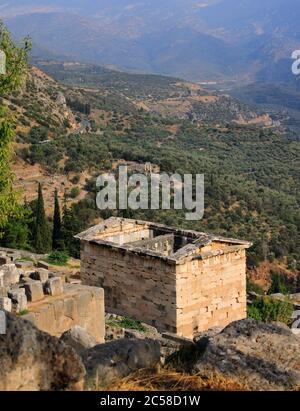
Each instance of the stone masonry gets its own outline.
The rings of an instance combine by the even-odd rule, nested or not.
[[[2,254],[0,264],[0,310],[4,310],[20,316],[32,322],[41,330],[58,337],[65,332],[77,325],[83,328],[94,338],[97,343],[103,343],[105,339],[105,322],[104,293],[103,289],[94,287],[84,286],[80,284],[69,284],[65,283],[65,278],[46,269],[36,267],[31,263],[26,270],[17,267],[22,264],[16,262],[16,265],[11,255]]]
[[[116,218],[110,219],[78,235],[81,242],[81,279],[86,284],[104,288],[106,311],[140,320],[155,327],[160,331],[174,333],[180,336],[191,338],[201,332],[213,327],[227,326],[230,322],[246,318],[246,250],[251,244],[247,242],[193,231],[181,230],[148,222]]]

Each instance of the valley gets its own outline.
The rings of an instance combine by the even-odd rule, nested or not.
[[[155,164],[163,173],[204,173],[206,188],[204,219],[192,224],[184,220],[185,211],[129,211],[126,216],[247,239],[255,243],[248,254],[249,267],[258,267],[262,263],[267,262],[264,285],[268,286],[273,269],[283,263],[285,275],[292,286],[296,286],[299,255],[299,139],[265,112],[216,92],[212,92],[204,86],[169,77],[128,74],[92,65],[39,60],[37,68],[33,67],[22,93],[4,97],[4,102],[18,121],[15,149],[16,155],[13,168],[17,176],[16,186],[24,191],[23,197],[29,202],[36,197],[37,183],[43,181],[46,212],[51,219],[53,208],[53,193],[57,188],[61,204],[66,200],[82,230],[109,215],[123,216],[123,212],[98,211],[95,207],[95,180],[99,173],[116,170],[116,164],[131,163],[134,171],[146,163]],[[74,232],[79,228],[76,222]]]

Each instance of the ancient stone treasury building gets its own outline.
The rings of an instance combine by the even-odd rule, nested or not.
[[[130,317],[152,325],[162,332],[174,333],[180,336],[190,338],[199,333],[215,326],[225,326],[233,321],[246,318],[246,249],[252,245],[246,242],[194,231],[186,231],[148,222],[116,218],[110,219],[78,235],[81,242],[81,276],[85,284],[104,288],[106,312]]]

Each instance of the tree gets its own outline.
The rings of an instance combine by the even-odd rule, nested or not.
[[[0,105],[0,232],[1,232],[10,218],[21,215],[21,209],[18,205],[18,195],[13,189],[13,174],[10,167],[10,163],[12,154],[12,141],[14,135],[12,121],[8,116],[5,108]],[[0,74],[0,96],[15,90],[21,85],[24,80],[27,70],[27,57],[30,46],[28,39],[24,40],[21,46],[16,45],[12,40],[10,34],[0,20],[0,49],[6,58],[5,66],[6,70],[6,74]]]
[[[41,184],[39,182],[38,191],[38,197],[36,207],[34,226],[33,239],[33,243],[36,253],[48,253],[51,249],[51,242],[50,231],[49,226],[47,221],[44,207],[44,203]]]
[[[54,198],[54,207],[53,222],[52,243],[52,249],[54,250],[58,250],[63,249],[62,238],[62,234],[61,232],[62,226],[60,210],[57,188],[55,191]]]
[[[75,235],[81,232],[84,228],[84,224],[76,215],[73,208],[68,208],[66,202],[66,197],[65,199],[64,210],[63,214],[62,227],[62,236],[64,243],[65,247],[65,251],[71,256],[75,258],[80,258],[80,246],[79,241],[74,238]]]

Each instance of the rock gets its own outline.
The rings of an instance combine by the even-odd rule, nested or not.
[[[55,298],[51,297],[46,298],[34,304],[34,310],[29,306],[30,312],[30,316],[25,318],[32,321],[36,327],[52,335],[60,337],[65,332],[71,329],[73,326],[78,325],[85,329],[91,335],[96,339],[97,343],[103,343],[105,335],[104,310],[104,293],[103,289],[94,287],[66,285],[64,290],[64,294]]]
[[[58,296],[64,293],[62,281],[60,277],[53,277],[48,280],[45,285],[45,290],[46,294],[48,294],[52,296]]]
[[[44,298],[43,287],[41,282],[39,281],[34,281],[30,282],[26,282],[24,285],[25,291],[28,301],[34,302],[37,301],[41,300]]]
[[[8,288],[6,287],[1,287],[0,285],[0,297],[7,297],[8,295]]]
[[[34,272],[30,275],[30,278],[40,281],[44,284],[49,278],[49,271],[46,269],[42,268],[38,268],[38,270]]]
[[[122,339],[99,345],[85,351],[83,359],[87,372],[87,376],[88,388],[93,389],[97,389],[110,383],[117,379],[122,378],[139,369],[146,368],[152,368],[158,365],[160,361],[160,345],[157,341],[151,340],[137,340]]]
[[[18,288],[20,289],[10,291],[8,294],[12,301],[15,307],[17,313],[27,310],[27,299],[24,288]]]
[[[84,350],[91,348],[97,345],[97,343],[96,339],[92,336],[83,328],[77,325],[76,325],[67,331],[61,336],[60,340],[74,348],[76,352],[80,355],[84,352]]]
[[[225,378],[229,378],[241,381],[251,390],[284,390],[299,389],[300,385],[300,339],[295,336],[288,327],[283,327],[276,324],[268,324],[256,321],[252,319],[248,319],[234,322],[225,328],[221,333],[211,337],[208,342],[201,357],[194,366],[194,371],[201,374],[206,375],[209,373],[217,373]]]
[[[1,256],[0,259],[0,266],[10,264],[12,261],[11,257],[5,256]]]
[[[77,285],[81,285],[82,283],[83,282],[79,279],[75,279],[69,278],[68,281],[69,284]]]
[[[6,297],[0,297],[0,309],[3,310],[8,311],[6,312],[11,312],[12,308],[12,302],[10,298]]]
[[[16,260],[20,260],[21,258],[21,257],[20,253],[16,252],[12,252],[9,254],[8,255],[11,259],[11,261],[15,262]]]
[[[292,302],[300,302],[300,293],[294,293],[296,294],[291,294],[290,296],[290,300],[292,300]]]
[[[23,286],[25,284],[33,283],[36,281],[34,280],[33,279],[29,277],[24,276],[22,277],[21,277],[20,281],[20,285]]]
[[[268,297],[282,301],[286,301],[287,300],[287,296],[281,293],[274,293],[276,294],[272,294]]]
[[[16,263],[16,267],[20,269],[25,269],[29,267],[33,266],[33,262],[29,261],[19,261],[17,262]]]
[[[3,289],[4,285],[4,272],[0,271],[0,287],[2,287]]]
[[[207,347],[207,346],[212,338],[218,334],[223,330],[223,327],[214,327],[210,329],[196,336],[195,336],[193,340],[199,352],[203,352]]]
[[[0,391],[35,391],[39,390],[43,391],[54,390],[77,390],[82,388],[85,372],[84,367],[80,358],[71,347],[67,346],[56,338],[40,331],[30,323],[21,318],[6,313],[6,335],[0,335]]]
[[[17,284],[19,282],[20,276],[19,272],[15,264],[6,264],[1,266],[1,272],[5,273],[4,274],[3,280],[4,286],[9,286],[13,284]]]
[[[51,265],[44,261],[38,261],[38,268],[43,268],[48,270],[50,266]]]

